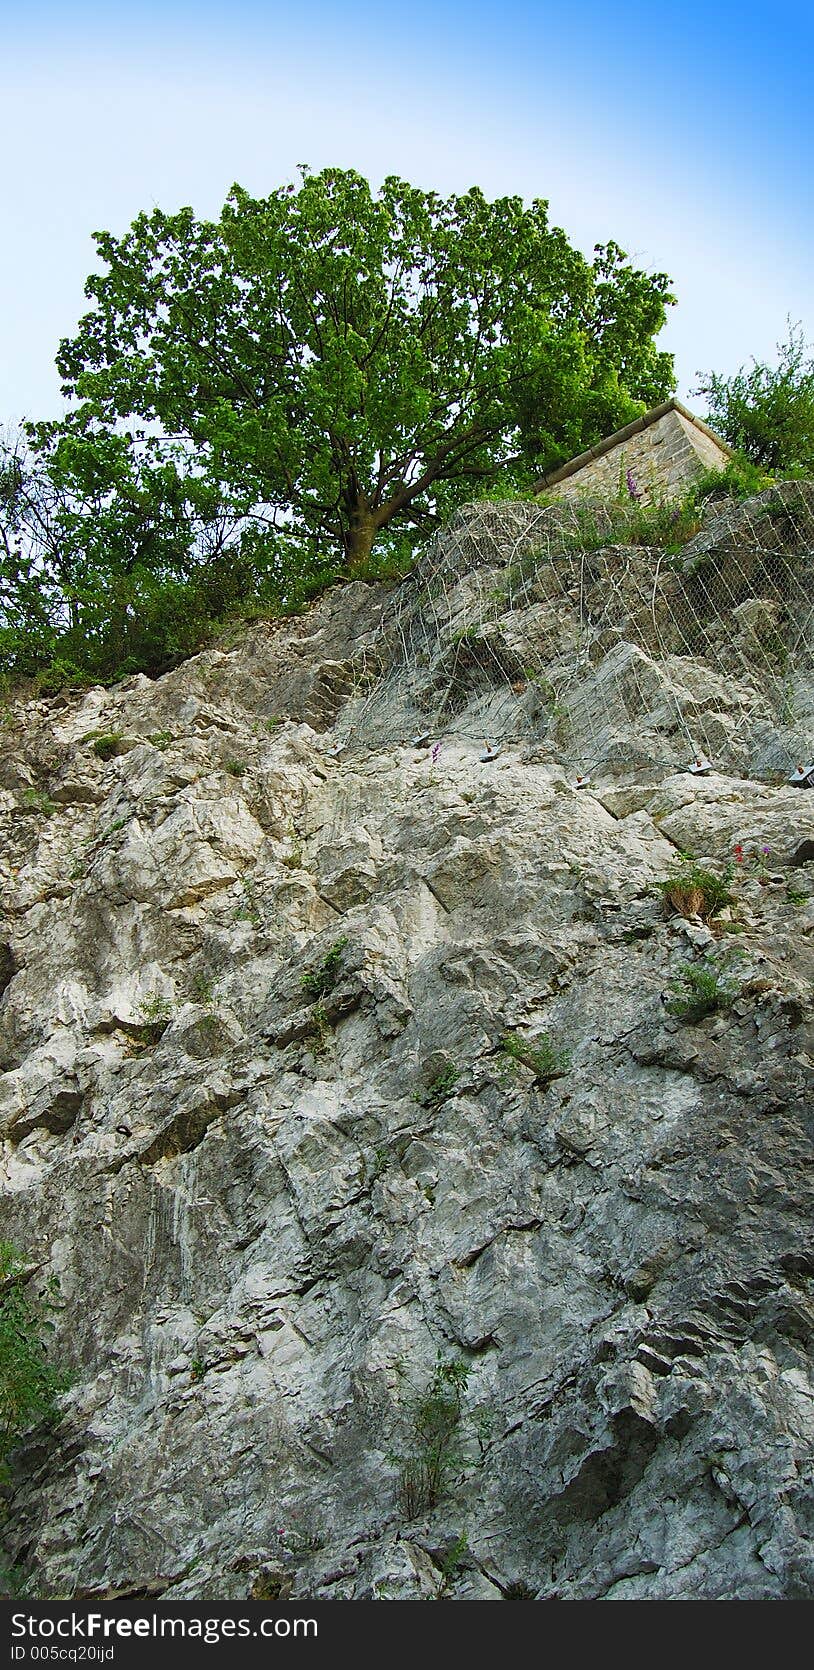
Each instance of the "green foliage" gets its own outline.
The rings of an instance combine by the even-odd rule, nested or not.
[[[332,1020],[324,1003],[319,999],[311,1006],[311,1020],[313,1029],[314,1047],[316,1052],[324,1051],[327,1047],[328,1041],[333,1028]]]
[[[404,1410],[402,1447],[392,1458],[398,1468],[397,1501],[404,1519],[413,1519],[435,1507],[443,1495],[452,1477],[463,1465],[461,1427],[469,1367],[462,1359],[445,1362],[439,1356],[432,1378],[424,1389],[410,1398]]]
[[[538,1035],[532,1042],[509,1032],[504,1038],[501,1047],[509,1061],[522,1064],[532,1071],[537,1082],[545,1087],[556,1079],[564,1076],[571,1070],[571,1051],[557,1046],[548,1034]]]
[[[120,750],[120,745],[123,739],[121,733],[96,733],[92,742],[92,749],[98,758],[105,762],[117,756]]]
[[[650,504],[640,503],[628,494],[602,506],[576,505],[574,525],[557,536],[557,543],[562,550],[590,551],[614,545],[652,547],[674,552],[678,550],[701,529],[701,519],[694,487],[678,499],[662,499]]]
[[[460,1077],[459,1072],[453,1065],[449,1065],[431,1079],[425,1087],[415,1092],[414,1100],[426,1108],[433,1109],[442,1105],[451,1095]]]
[[[224,763],[225,769],[229,774],[236,777],[240,777],[245,773],[248,768],[245,761],[235,758],[227,758]]]
[[[70,405],[60,421],[32,424],[0,450],[0,656],[19,678],[41,674],[58,684],[163,670],[201,647],[230,620],[294,612],[336,578],[393,579],[410,565],[415,545],[459,504],[496,481],[513,492],[665,396],[673,386],[672,359],[654,346],[671,298],[666,275],[636,269],[612,242],[587,261],[549,221],[547,204],[508,196],[491,202],[477,189],[445,199],[390,176],[376,193],[356,171],[329,168],[257,198],[235,185],[217,221],[198,219],[190,208],[140,214],[124,235],[96,234],[98,267],[85,286],[90,307],[56,361]]]
[[[814,358],[799,326],[789,322],[786,340],[777,344],[777,365],[754,361],[749,368],[743,366],[730,378],[712,372],[703,374],[697,392],[707,398],[709,422],[725,440],[761,470],[781,474],[814,473]]]
[[[739,993],[740,987],[721,960],[707,959],[697,964],[684,964],[678,969],[677,974],[668,985],[673,995],[667,1004],[668,1013],[682,1020],[693,1023],[711,1014],[729,1007]]]
[[[312,1002],[327,995],[335,986],[340,976],[344,951],[349,940],[344,936],[334,943],[316,968],[305,973],[300,979],[300,988],[307,1001]]]
[[[208,1006],[214,1002],[215,983],[212,978],[200,969],[193,975],[190,985],[190,992],[194,1001],[200,1004]]]
[[[440,1562],[440,1569],[442,1574],[444,1589],[449,1587],[461,1566],[468,1551],[469,1544],[467,1531],[463,1530],[453,1541]]]
[[[169,1025],[173,1014],[173,1006],[169,999],[155,990],[145,996],[140,1007],[138,1024],[129,1028],[131,1035],[139,1043],[146,1046],[153,1045],[158,1042]]]
[[[29,788],[22,791],[20,798],[20,803],[25,809],[33,811],[49,818],[55,815],[59,809],[46,792],[37,790],[33,788]]]
[[[242,885],[240,902],[235,913],[235,921],[245,920],[250,922],[253,927],[258,927],[262,924],[264,916],[263,907],[255,886],[251,878],[246,878]]]
[[[696,917],[707,922],[724,908],[736,904],[731,889],[734,867],[728,864],[721,875],[700,866],[690,854],[678,854],[676,861],[667,876],[654,884],[656,891],[660,893],[666,909],[687,918]]]
[[[288,837],[290,845],[288,851],[281,855],[280,861],[285,868],[292,869],[301,869],[303,862],[303,850],[301,837],[293,824],[289,826]]]
[[[53,1329],[54,1300],[52,1292],[43,1297],[32,1292],[27,1280],[28,1272],[24,1259],[11,1243],[3,1241],[0,1245],[0,1478],[6,1473],[8,1455],[32,1427],[42,1421],[56,1419],[58,1394],[67,1388],[68,1378],[49,1361],[48,1350],[49,1336]]]
[[[763,471],[742,453],[735,453],[724,470],[709,469],[694,483],[692,491],[696,502],[699,506],[708,500],[731,498],[739,502],[762,493],[774,484],[774,478]]]

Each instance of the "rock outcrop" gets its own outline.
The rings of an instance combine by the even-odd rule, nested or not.
[[[500,652],[447,669],[463,685],[439,755],[394,735],[386,746],[353,747],[346,716],[368,710],[411,641],[392,631],[393,591],[357,583],[327,595],[304,617],[263,626],[157,680],[9,707],[1,737],[0,1103],[3,1167],[0,1231],[59,1284],[57,1352],[73,1373],[57,1428],[37,1430],[15,1455],[4,1530],[7,1555],[38,1595],[462,1599],[814,1598],[811,1163],[814,943],[814,796],[748,772],[770,720],[703,661],[611,634],[585,667],[585,690],[629,675],[652,698],[625,732],[617,715],[604,762],[580,788],[554,719],[535,727],[534,690],[514,691],[520,718],[491,763],[460,720],[490,678],[520,685],[528,643],[555,664],[572,631],[558,595],[542,590],[493,613]],[[720,876],[731,863],[733,902],[720,916],[668,914],[658,889],[680,849]],[[670,686],[719,718],[724,769],[695,777],[680,770]],[[416,661],[404,725],[437,700],[444,634]],[[720,977],[722,998],[700,1017],[672,1012],[688,967]],[[419,1402],[447,1408],[446,1447],[434,1480]],[[450,572],[449,596],[463,598],[471,576]],[[459,1375],[456,1402],[437,1366]]]

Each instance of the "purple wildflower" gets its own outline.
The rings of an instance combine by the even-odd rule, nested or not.
[[[631,469],[629,467],[626,472],[626,482],[628,491],[631,498],[636,502],[640,502],[643,496],[639,488]]]
[[[440,743],[436,743],[433,747],[431,753],[431,762],[434,767],[437,763],[440,756],[441,747]]]

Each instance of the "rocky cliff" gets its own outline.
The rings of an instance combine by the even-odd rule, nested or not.
[[[0,736],[3,915],[0,925],[0,1131],[4,1143],[0,1230],[59,1283],[57,1354],[73,1373],[57,1427],[35,1431],[15,1455],[4,1528],[7,1556],[38,1596],[406,1598],[814,1598],[811,1161],[814,797],[787,784],[789,727],[810,747],[811,672],[772,649],[798,694],[795,719],[768,706],[761,659],[750,655],[743,605],[789,628],[749,539],[761,505],[702,531],[694,556],[749,573],[729,615],[707,595],[713,629],[705,643],[663,642],[676,610],[637,612],[623,590],[610,626],[603,573],[631,575],[649,597],[659,552],[569,549],[567,573],[527,538],[520,582],[506,589],[526,510],[498,509],[464,562],[451,534],[400,588],[350,585],[326,595],[304,616],[256,627],[161,678],[49,700],[12,700]],[[719,881],[726,901],[656,884],[680,872],[679,848]],[[809,580],[814,520],[808,500],[783,548]],[[685,732],[720,739],[712,771],[687,773]],[[492,601],[483,629],[461,626],[473,588]],[[579,638],[582,660],[558,700],[556,669]],[[483,739],[500,708],[500,751],[485,761]]]

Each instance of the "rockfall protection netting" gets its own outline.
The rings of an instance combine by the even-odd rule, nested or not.
[[[724,771],[778,779],[811,761],[814,745],[814,483],[788,481],[741,505],[726,500],[708,507],[700,530],[679,549],[669,550],[669,519],[657,545],[630,544],[630,517],[613,505],[486,503],[464,507],[393,594],[382,618],[381,649],[356,658],[354,687],[335,728],[342,752],[465,737],[492,751],[521,740],[541,745],[579,777],[603,767],[690,766],[697,760]]]

